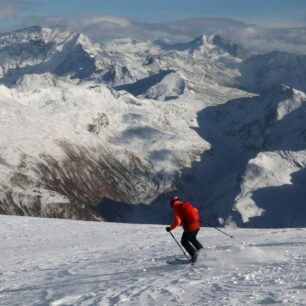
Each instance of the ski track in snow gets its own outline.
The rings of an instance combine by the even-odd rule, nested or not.
[[[278,229],[268,230],[226,229],[236,237],[229,239],[213,229],[202,228],[198,237],[206,248],[199,256],[199,262],[195,265],[168,265],[165,261],[178,257],[184,258],[171,236],[166,233],[163,226],[102,223],[21,217],[0,216],[0,305],[168,305],[306,305],[306,259],[305,250],[306,242],[305,229]],[[173,232],[179,240],[181,229]]]

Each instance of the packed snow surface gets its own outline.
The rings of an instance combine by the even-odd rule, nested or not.
[[[159,305],[301,305],[306,305],[306,257],[305,250],[306,240],[305,229],[276,229],[270,230],[225,228],[225,230],[234,235],[234,239],[228,238],[212,228],[202,228],[198,236],[205,248],[199,257],[199,262],[194,265],[170,265],[165,262],[170,259],[184,256],[164,227],[159,225],[138,225],[75,221],[21,217],[0,216],[0,305],[7,305]],[[173,233],[179,240],[180,228]]]

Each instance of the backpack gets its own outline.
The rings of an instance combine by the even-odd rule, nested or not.
[[[198,209],[192,206],[191,202],[187,201],[186,201],[184,202],[183,202],[180,208],[180,211],[183,219],[182,220],[183,224],[192,224],[198,222],[200,218],[199,217]]]

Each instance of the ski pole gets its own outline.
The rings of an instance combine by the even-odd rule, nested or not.
[[[177,244],[180,248],[184,254],[188,259],[189,261],[190,259],[188,255],[187,255],[177,240],[174,236],[170,230],[169,232]]]
[[[224,231],[223,231],[212,225],[206,222],[203,223],[208,224],[206,225],[210,226],[222,233],[230,237],[231,238],[235,238],[233,236],[229,234]]]

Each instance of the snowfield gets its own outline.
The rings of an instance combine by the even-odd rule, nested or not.
[[[24,217],[0,216],[0,305],[7,305],[159,305],[306,305],[306,257],[305,250],[306,240],[305,229],[274,229],[270,230],[229,228],[225,230],[234,235],[234,239],[228,238],[212,228],[202,228],[198,236],[205,248],[196,266],[186,265],[168,265],[166,261],[183,255],[171,237],[161,225],[138,225],[44,219]],[[181,229],[173,233],[179,239]]]

